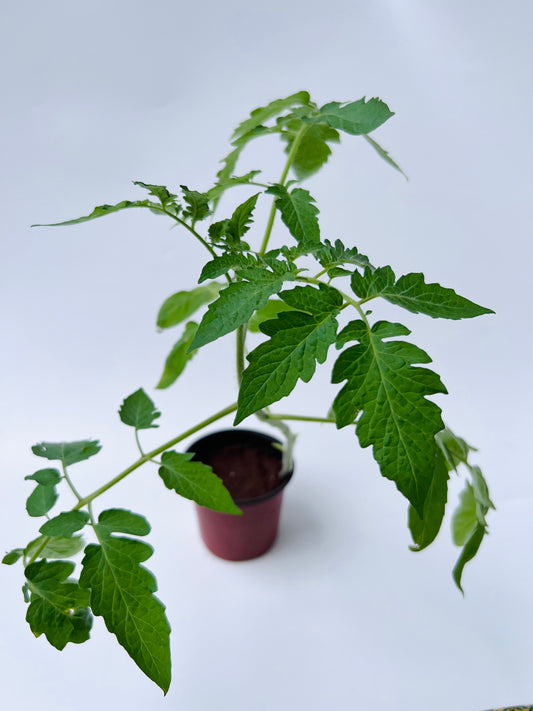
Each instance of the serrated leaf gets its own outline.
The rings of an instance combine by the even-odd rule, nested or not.
[[[206,263],[202,270],[199,280],[199,284],[207,279],[214,279],[227,273],[231,270],[241,267],[252,266],[256,265],[256,261],[251,257],[238,253],[231,252],[215,258]]]
[[[171,669],[169,640],[170,628],[165,615],[165,607],[154,594],[157,589],[156,581],[152,574],[140,564],[152,555],[152,547],[142,541],[109,535],[109,527],[98,524],[94,527],[100,543],[86,546],[79,585],[90,590],[90,600],[93,613],[103,617],[108,630],[115,635],[119,643],[144,673],[166,693],[170,685]]]
[[[304,129],[291,165],[291,167],[299,181],[309,177],[320,169],[327,161],[332,151],[327,143],[339,143],[340,139],[337,131],[329,126],[324,124],[306,124],[299,120],[297,130]],[[285,153],[289,153],[296,135],[294,131],[281,133],[282,137],[289,142]]]
[[[211,467],[200,462],[191,461],[194,453],[179,453],[172,451],[163,453],[161,460],[162,465],[159,469],[159,474],[168,489],[172,489],[182,496],[212,510],[232,514],[241,514],[240,509],[236,506],[227,490],[224,486],[221,479],[214,474]]]
[[[271,298],[263,308],[255,312],[248,323],[248,330],[251,332],[259,332],[261,323],[268,320],[273,319],[281,312],[284,311],[292,310],[292,307],[280,299]]]
[[[230,236],[231,234],[231,242],[234,243],[239,242],[244,235],[250,228],[252,221],[252,216],[260,193],[257,193],[246,200],[235,209],[229,222],[227,231]]]
[[[329,268],[351,264],[355,265],[362,268],[369,268],[372,272],[374,268],[367,257],[359,252],[356,247],[346,248],[340,240],[336,240],[334,245],[327,238],[321,246],[313,253],[324,268]]]
[[[257,108],[252,111],[249,118],[239,124],[235,130],[232,137],[232,141],[241,138],[245,135],[265,122],[277,116],[284,111],[294,106],[307,105],[310,103],[310,97],[308,91],[300,91],[282,99],[274,100],[264,107]]]
[[[163,207],[169,202],[173,202],[177,196],[169,192],[165,186],[157,185],[147,184],[141,181],[133,181],[133,184],[138,186],[149,191],[149,194],[155,196],[161,203]]]
[[[160,417],[161,413],[157,411],[153,402],[142,388],[141,388],[126,398],[120,407],[119,412],[119,417],[124,424],[134,427],[136,430],[154,428],[159,427],[153,422]]]
[[[391,157],[388,152],[373,139],[369,135],[364,135],[363,138],[371,145],[381,158],[391,166],[398,171],[407,179],[409,178],[400,167]]]
[[[191,218],[192,225],[193,224],[206,218],[211,212],[209,205],[209,197],[206,193],[202,193],[193,190],[189,190],[187,186],[181,185],[184,200],[187,205],[187,208],[183,210],[183,216]]]
[[[365,270],[364,276],[357,272],[351,277],[352,288],[355,294],[364,300],[381,296],[396,305],[415,313],[421,313],[436,318],[446,318],[455,320],[474,317],[495,312],[478,305],[459,295],[452,289],[443,287],[436,283],[426,284],[423,273],[411,273],[400,277],[397,282],[392,268],[387,266],[379,268],[374,271]]]
[[[218,201],[220,197],[228,188],[253,184],[256,177],[262,172],[259,170],[253,170],[241,176],[232,176],[227,178],[223,183],[219,182],[207,192],[210,201]]]
[[[375,97],[365,102],[364,96],[362,99],[349,103],[331,102],[323,106],[312,120],[319,121],[324,121],[333,128],[341,130],[352,135],[362,135],[370,133],[394,115],[383,101]]]
[[[484,526],[478,525],[473,531],[471,535],[465,544],[457,562],[452,572],[453,578],[458,588],[464,593],[463,589],[461,585],[462,575],[465,565],[474,558],[478,551],[485,534]]]
[[[113,205],[109,205],[105,204],[100,206],[95,207],[93,211],[89,215],[57,223],[39,224],[32,225],[32,227],[53,226],[64,226],[77,224],[99,218],[115,212],[130,208],[141,207],[147,208],[151,206],[150,200],[136,201],[127,201],[127,200]]]
[[[98,453],[102,449],[97,440],[83,440],[83,441],[51,443],[52,442],[42,442],[31,447],[32,452],[36,455],[51,460],[57,460],[62,461],[65,467],[75,463],[83,461]]]
[[[26,501],[26,510],[30,517],[39,517],[45,515],[54,505],[57,500],[58,496],[55,486],[47,484],[38,484]]]
[[[351,276],[352,271],[339,267],[333,267],[328,269],[327,273],[328,279],[332,280],[333,279],[339,277]]]
[[[332,376],[332,383],[347,381],[335,399],[334,408],[337,426],[342,427],[352,423],[357,413],[363,411],[357,423],[356,432],[362,447],[373,446],[373,453],[383,476],[394,481],[398,489],[411,503],[420,517],[424,516],[424,506],[433,478],[436,445],[435,436],[443,427],[440,408],[425,397],[447,392],[438,375],[428,369],[412,366],[432,361],[426,353],[409,342],[388,339],[406,335],[411,332],[403,325],[379,321],[370,330],[363,321],[353,321],[339,335],[339,342],[345,342],[347,337],[359,341],[358,345],[352,346],[341,353],[334,366]]]
[[[81,643],[89,639],[92,622],[92,617],[87,607],[89,600],[89,593],[80,587],[77,582],[68,578],[74,567],[73,563],[56,561],[48,562],[43,560],[29,565],[26,569],[27,588],[31,591],[30,602],[26,617],[33,634],[37,637],[44,633],[50,644],[59,650],[63,649],[68,642]]]
[[[188,322],[185,327],[183,334],[173,347],[165,362],[164,370],[156,387],[158,389],[164,389],[170,386],[179,376],[183,371],[188,361],[196,354],[196,350],[190,351],[189,349],[199,326],[194,322]]]
[[[211,283],[197,287],[188,291],[181,291],[174,294],[165,300],[160,309],[157,318],[157,326],[163,329],[172,327],[182,322],[188,318],[202,306],[212,301],[218,295],[221,285],[217,283]]]
[[[22,557],[24,553],[24,549],[18,548],[19,549],[14,549],[4,555],[2,559],[2,564],[8,565],[12,565],[16,563]]]
[[[266,192],[276,196],[275,204],[281,215],[282,220],[298,243],[319,242],[320,238],[320,231],[317,216],[319,212],[314,200],[308,191],[301,188],[296,188],[290,193],[285,186],[274,184]]]
[[[39,530],[39,532],[46,536],[59,537],[69,537],[77,531],[82,529],[86,525],[89,520],[89,516],[86,512],[77,510],[67,512],[63,512],[43,524]]]
[[[102,512],[99,516],[98,521],[99,533],[102,535],[109,535],[113,532],[117,532],[140,536],[144,536],[149,534],[151,529],[150,525],[146,519],[140,515],[124,509],[109,509]]]
[[[49,562],[43,560],[29,564],[25,571],[28,589],[32,592],[26,618],[35,637],[44,634],[51,645],[61,651],[68,642],[80,643],[88,639],[92,623],[92,618],[87,608],[89,601],[89,592],[80,587],[77,582],[68,578],[75,568],[73,563],[65,561],[55,561]]]
[[[198,330],[190,346],[190,350],[197,349],[233,331],[248,321],[255,311],[264,307],[271,296],[281,290],[284,280],[294,278],[293,274],[278,275],[263,267],[257,267],[246,270],[244,277],[251,280],[234,282],[220,292],[217,300],[211,303],[199,326]]]
[[[342,304],[342,296],[334,289],[321,284],[320,290],[310,286],[296,288],[280,294],[281,298],[294,309],[304,305],[305,311],[296,310],[279,313],[276,319],[261,323],[261,330],[271,338],[260,345],[248,355],[249,365],[244,372],[240,389],[235,424],[257,411],[279,400],[291,392],[299,379],[309,382],[315,371],[317,363],[324,363],[330,345],[335,342],[337,327],[336,317]]]
[[[54,558],[59,559],[72,557],[83,550],[85,544],[82,536],[60,537],[49,537],[42,535],[29,543],[24,550],[24,555],[28,558],[32,558],[39,550],[38,558]]]
[[[36,471],[34,474],[25,477],[25,480],[33,480],[43,485],[54,485],[58,484],[61,480],[61,476],[58,470],[54,468],[47,468]]]
[[[408,523],[414,545],[409,548],[416,552],[423,550],[433,542],[439,533],[444,515],[447,499],[447,491],[449,476],[446,462],[442,453],[439,449],[435,447],[435,464],[432,479],[424,505],[423,515],[422,519],[413,507],[409,506]]]

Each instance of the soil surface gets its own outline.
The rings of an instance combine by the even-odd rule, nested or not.
[[[225,446],[204,459],[205,463],[211,466],[215,474],[220,477],[234,499],[239,500],[259,497],[275,489],[280,483],[281,460],[275,454],[271,454],[267,451],[239,444]]]

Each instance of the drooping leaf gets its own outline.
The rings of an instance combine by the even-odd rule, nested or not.
[[[157,198],[161,203],[163,207],[170,202],[174,202],[177,196],[169,192],[165,186],[147,184],[141,181],[133,181],[133,184],[138,186],[149,191],[149,194]]]
[[[315,371],[317,363],[324,363],[330,345],[335,342],[338,323],[336,317],[342,304],[342,296],[334,289],[322,284],[318,290],[310,286],[300,287],[281,293],[280,297],[294,309],[304,309],[279,313],[276,319],[263,322],[260,329],[270,338],[248,355],[249,365],[244,372],[240,389],[235,424],[257,411],[279,400],[291,392],[299,379],[308,383]]]
[[[152,574],[140,564],[148,559],[153,553],[151,546],[139,540],[111,535],[114,526],[122,530],[125,526],[120,521],[113,526],[110,521],[117,515],[104,513],[99,516],[99,522],[94,528],[100,544],[91,544],[86,547],[79,584],[90,591],[90,603],[94,614],[102,616],[109,631],[115,635],[118,641],[141,670],[166,693],[170,685],[171,669],[169,639],[170,627],[166,618],[164,606],[154,594],[157,589],[156,581]]]
[[[12,550],[4,555],[2,559],[2,564],[8,565],[12,565],[16,563],[22,557],[24,553],[24,549],[18,548]]]
[[[190,351],[189,349],[199,326],[194,322],[188,322],[185,327],[183,334],[173,347],[166,360],[163,372],[159,381],[155,388],[160,389],[165,389],[175,382],[184,369],[188,361],[196,354],[196,350]]]
[[[342,242],[338,238],[333,245],[327,238],[323,244],[318,247],[314,254],[323,267],[330,268],[347,264],[352,264],[362,268],[374,269],[367,257],[359,252],[356,247],[346,248]]]
[[[82,536],[56,537],[50,537],[42,535],[29,543],[26,547],[24,551],[25,558],[31,558],[39,551],[37,556],[39,559],[46,558],[62,559],[71,557],[83,550],[85,544]]]
[[[193,453],[178,453],[174,451],[162,453],[159,474],[168,489],[172,489],[182,496],[212,510],[232,514],[240,514],[241,512],[234,503],[229,493],[223,484],[221,479],[215,475],[210,467],[200,462],[192,461]]]
[[[445,459],[441,451],[436,446],[435,451],[435,463],[433,475],[424,506],[422,519],[411,505],[408,514],[408,524],[414,544],[410,549],[417,552],[424,549],[434,541],[440,530],[445,511],[447,496],[447,488],[449,477]]]
[[[452,572],[453,578],[458,588],[464,593],[461,583],[463,570],[466,564],[474,558],[478,551],[485,535],[485,531],[484,527],[478,524],[465,544],[457,562]]]
[[[272,101],[267,106],[254,109],[251,113],[249,118],[239,124],[235,130],[232,137],[233,141],[242,137],[265,122],[275,117],[294,106],[307,105],[310,103],[310,97],[308,91],[300,91],[285,98]]]
[[[484,314],[495,313],[491,310],[483,307],[459,295],[452,289],[446,288],[434,283],[426,284],[422,273],[411,273],[400,277],[397,282],[392,268],[388,266],[379,268],[374,271],[365,270],[364,276],[357,272],[353,274],[351,282],[354,293],[362,299],[366,300],[380,296],[392,303],[415,313],[422,313],[435,318],[461,319],[466,318],[471,318]]]
[[[398,171],[408,180],[407,176],[397,163],[392,159],[388,152],[373,139],[367,135],[363,135],[364,139],[371,145],[381,158],[391,166]]]
[[[155,428],[159,426],[153,422],[160,417],[161,413],[157,411],[153,402],[142,388],[141,388],[126,398],[120,407],[119,412],[119,417],[124,424],[131,426],[138,430],[143,429]]]
[[[325,105],[320,109],[312,120],[319,121],[324,121],[331,127],[353,135],[362,135],[370,133],[395,114],[389,110],[387,105],[378,98],[373,98],[366,101],[364,97],[362,99],[349,103],[331,102]]]
[[[51,645],[61,651],[68,642],[80,643],[86,641],[89,637],[92,624],[92,618],[87,608],[89,601],[89,593],[76,582],[68,578],[75,568],[73,563],[65,561],[49,561],[43,560],[29,564],[25,571],[27,585],[31,593],[30,602],[26,618],[35,637],[44,634]]]
[[[39,517],[45,515],[54,505],[57,500],[58,496],[55,486],[47,484],[37,484],[37,485],[26,501],[26,510],[30,517]]]
[[[197,309],[213,300],[218,294],[221,285],[215,282],[192,289],[188,291],[181,291],[174,294],[165,300],[160,309],[157,318],[157,326],[163,329],[172,327],[182,322],[191,316]]]
[[[208,279],[214,279],[228,273],[229,271],[239,267],[253,266],[258,263],[250,256],[247,256],[240,253],[231,252],[215,258],[206,263],[202,270],[199,280],[199,284]]]
[[[339,143],[340,139],[337,131],[326,124],[306,124],[301,121],[297,121],[299,131],[303,130],[291,167],[299,181],[309,177],[320,169],[327,161],[332,152],[328,143]],[[285,152],[289,153],[296,136],[295,131],[289,132],[285,131],[281,134],[288,144]]]
[[[496,509],[490,498],[487,482],[486,481],[479,466],[475,465],[469,465],[469,469],[472,480],[472,486],[477,505],[478,513],[478,519],[481,524],[485,523],[484,518],[489,509]]]
[[[124,509],[108,509],[101,513],[98,520],[99,531],[110,534],[116,532],[139,536],[144,536],[149,534],[151,530],[150,524],[143,516]]]
[[[39,530],[39,532],[46,536],[59,537],[68,537],[85,526],[89,520],[89,516],[86,512],[79,510],[74,510],[67,512],[63,512],[43,524]]]
[[[475,530],[479,523],[477,513],[476,501],[471,484],[467,481],[464,488],[459,497],[459,504],[453,513],[452,522],[452,539],[455,545],[459,546],[463,546]]]
[[[232,332],[237,328],[248,321],[255,311],[265,306],[270,297],[281,290],[284,280],[291,280],[295,278],[292,274],[278,275],[263,267],[249,268],[243,275],[248,281],[240,281],[232,283],[220,292],[217,300],[211,303],[201,322],[189,350],[197,349],[208,343],[213,341],[226,334]]]
[[[184,200],[187,206],[183,211],[183,216],[190,218],[193,225],[198,221],[205,219],[211,212],[209,204],[209,198],[207,194],[192,190],[189,190],[187,186],[181,185]]]
[[[64,226],[77,224],[95,219],[121,210],[138,207],[149,208],[151,205],[149,200],[137,201],[129,201],[125,200],[115,205],[109,205],[105,204],[100,206],[95,207],[93,211],[89,215],[57,223],[39,224],[32,225],[32,227],[53,226]]]
[[[75,463],[83,461],[98,453],[101,447],[97,440],[83,440],[83,441],[51,443],[52,442],[43,442],[31,447],[33,453],[38,456],[51,460],[57,460],[62,461],[65,467]]]
[[[398,489],[410,502],[420,517],[424,517],[424,505],[433,480],[436,447],[435,434],[443,429],[440,408],[425,397],[438,393],[447,393],[437,373],[413,365],[432,361],[426,353],[409,342],[388,339],[406,335],[411,332],[403,325],[379,321],[369,330],[364,321],[353,321],[339,335],[339,345],[351,340],[359,341],[358,345],[352,346],[342,352],[334,365],[332,376],[332,383],[347,381],[335,399],[333,407],[338,428],[352,423],[359,410],[363,413],[357,424],[356,432],[362,447],[373,446],[373,453],[383,476],[394,481]]]
[[[255,312],[248,323],[248,330],[251,332],[259,332],[261,323],[268,320],[276,318],[276,317],[280,312],[285,311],[293,310],[292,307],[283,301],[277,298],[271,298],[263,308]]]
[[[307,190],[296,188],[289,192],[285,186],[274,184],[266,192],[276,196],[276,207],[280,212],[282,220],[298,243],[319,242],[320,238],[320,231],[317,216],[319,211],[314,200]]]
[[[61,480],[61,476],[58,470],[54,468],[47,468],[36,471],[34,474],[25,477],[25,480],[33,480],[39,483],[39,484],[52,486],[58,484]]]
[[[468,460],[468,455],[470,451],[475,451],[474,448],[467,444],[465,440],[455,435],[448,427],[436,434],[436,441],[444,456],[449,470],[455,469],[462,463],[466,464]]]

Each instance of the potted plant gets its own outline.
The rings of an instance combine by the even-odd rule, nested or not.
[[[141,539],[151,530],[144,516],[118,507],[96,512],[97,498],[143,465],[155,463],[164,486],[197,503],[204,541],[218,555],[232,559],[250,558],[266,551],[275,539],[282,492],[291,475],[294,437],[287,423],[294,420],[328,422],[339,428],[352,427],[361,447],[371,447],[382,475],[392,481],[409,502],[408,522],[415,552],[426,548],[437,536],[444,515],[450,471],[460,468],[465,475],[465,486],[452,520],[453,540],[462,549],[452,575],[460,589],[463,567],[475,555],[486,532],[486,514],[493,506],[481,470],[469,460],[473,448],[444,425],[439,407],[429,397],[447,392],[439,376],[427,367],[430,357],[407,339],[410,331],[396,320],[401,309],[435,318],[464,319],[493,312],[416,273],[397,276],[390,265],[376,266],[355,245],[322,237],[314,198],[298,184],[322,168],[342,134],[361,136],[393,169],[402,170],[370,135],[394,114],[377,98],[346,103],[332,102],[318,107],[304,90],[257,109],[238,126],[214,186],[202,193],[182,185],[178,196],[162,185],[134,182],[146,194],[140,199],[96,207],[89,215],[57,224],[72,225],[126,209],[141,208],[172,220],[205,247],[207,262],[194,267],[199,283],[173,293],[161,306],[156,323],[163,329],[181,327],[180,335],[167,360],[158,387],[167,388],[180,376],[196,352],[228,334],[235,335],[239,389],[236,401],[147,452],[141,442],[140,431],[156,427],[160,413],[144,390],[139,389],[125,399],[118,412],[123,423],[133,428],[139,454],[133,463],[92,493],[79,492],[70,467],[97,454],[101,447],[96,440],[36,443],[33,454],[52,462],[26,477],[35,484],[26,504],[28,515],[40,519],[39,537],[5,555],[4,564],[23,563],[27,620],[35,636],[43,634],[56,649],[88,640],[93,616],[98,614],[143,672],[166,692],[170,683],[169,625],[151,573],[143,566],[153,549]],[[290,394],[299,379],[307,383],[335,349],[340,351],[334,362],[331,379],[338,387],[331,403],[318,403],[314,414],[278,414],[269,408]],[[285,144],[286,162],[277,183],[264,180],[257,169],[240,176],[234,172],[240,155],[250,140],[277,133]],[[237,426],[252,415],[278,430],[281,440],[240,428],[210,435],[182,450],[180,444],[232,412]],[[212,217],[222,195],[236,185],[249,189],[250,195],[222,219]],[[391,303],[392,321],[375,320],[368,306],[377,298]],[[272,200],[269,216],[261,231],[252,221],[259,200]],[[269,240],[278,214],[286,228],[286,243],[273,249]],[[57,505],[59,484],[71,490],[78,501],[69,511]],[[247,353],[247,331],[260,333],[264,340]],[[78,579],[72,576],[77,565],[68,559],[83,551]],[[81,532],[92,536],[86,545]]]

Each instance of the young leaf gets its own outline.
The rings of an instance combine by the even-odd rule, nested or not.
[[[159,474],[167,488],[175,491],[182,496],[195,502],[200,505],[220,512],[232,514],[240,514],[241,512],[234,503],[229,493],[223,484],[221,479],[214,474],[211,467],[199,462],[191,461],[194,453],[178,453],[173,451],[163,453],[161,460],[162,465],[159,469]]]
[[[158,389],[164,389],[170,386],[179,376],[183,371],[187,363],[195,354],[197,350],[189,350],[190,346],[199,326],[194,322],[188,322],[182,335],[172,349],[165,362],[164,370],[156,387]]]
[[[165,186],[147,184],[141,181],[133,181],[133,184],[138,186],[149,191],[149,194],[157,198],[161,203],[163,207],[169,202],[174,202],[177,196],[169,192]]]
[[[319,242],[320,238],[320,231],[317,216],[319,210],[314,204],[314,200],[307,190],[297,188],[290,192],[283,185],[274,184],[265,192],[276,195],[276,207],[280,212],[282,220],[298,243]]]
[[[2,559],[2,564],[8,565],[12,565],[16,563],[22,557],[24,553],[24,549],[18,548],[6,553]]]
[[[65,467],[75,463],[83,461],[98,453],[102,449],[97,440],[84,440],[66,443],[62,442],[58,443],[44,442],[38,444],[31,447],[33,453],[38,456],[51,460],[57,460],[62,461]]]
[[[128,510],[120,509],[108,509],[101,513],[98,520],[99,531],[108,533],[117,532],[140,536],[144,536],[149,534],[151,530],[151,526],[145,518]]]
[[[121,210],[138,207],[148,208],[152,206],[149,200],[145,200],[141,201],[123,201],[115,205],[109,205],[105,204],[100,206],[95,207],[93,211],[89,215],[57,223],[39,224],[35,224],[31,227],[54,226],[64,226],[77,224],[95,219]]]
[[[215,258],[206,263],[202,270],[199,280],[199,284],[208,279],[214,279],[227,273],[231,270],[241,267],[253,266],[258,263],[250,256],[246,256],[241,253],[231,252]]]
[[[423,550],[434,541],[440,530],[445,511],[449,476],[446,462],[442,453],[439,449],[435,447],[435,464],[432,479],[424,505],[423,515],[422,519],[413,507],[409,506],[408,523],[414,544],[410,549],[416,552]]]
[[[190,217],[193,226],[195,222],[203,220],[211,213],[209,205],[209,199],[207,194],[188,189],[186,185],[181,185],[184,199],[188,207],[183,212],[183,217]]]
[[[485,530],[484,527],[478,524],[465,544],[457,562],[452,572],[453,578],[460,591],[464,593],[461,583],[462,575],[465,565],[474,558],[478,551],[485,534]]]
[[[31,558],[38,552],[38,558],[52,558],[59,559],[72,557],[83,550],[85,544],[82,536],[56,537],[50,537],[42,535],[29,543],[24,550],[24,554],[27,558]]]
[[[89,516],[85,511],[75,510],[74,511],[64,512],[49,520],[40,527],[39,532],[46,536],[57,537],[69,537],[77,531],[82,529],[88,523]]]
[[[443,287],[436,283],[425,284],[423,273],[412,273],[402,276],[396,282],[394,273],[390,266],[385,266],[374,271],[366,270],[364,276],[357,272],[353,274],[351,282],[354,293],[361,298],[366,300],[380,296],[392,303],[415,313],[422,313],[435,318],[461,319],[466,318],[471,318],[484,314],[495,313],[491,310],[483,307],[457,294],[454,290]]]
[[[89,601],[89,593],[69,578],[75,567],[73,563],[66,561],[55,561],[49,562],[42,560],[28,565],[25,572],[28,587],[31,592],[30,603],[26,618],[35,637],[44,634],[51,645],[61,651],[68,642],[80,643],[86,641],[89,637],[92,624],[92,618],[87,608]]]
[[[37,484],[37,485],[32,493],[28,498],[26,502],[26,510],[30,517],[39,517],[45,515],[54,505],[57,500],[58,495],[54,485],[44,484]]]
[[[90,591],[90,603],[94,614],[103,617],[108,630],[116,636],[119,643],[144,673],[166,693],[170,685],[171,669],[169,641],[170,627],[166,618],[163,605],[154,594],[157,589],[156,581],[152,574],[140,564],[148,559],[153,553],[151,546],[139,540],[111,535],[113,528],[124,529],[123,522],[112,526],[111,521],[115,515],[103,512],[94,528],[100,544],[91,544],[86,547],[79,584]]]
[[[387,105],[378,98],[373,98],[365,102],[365,97],[352,103],[344,104],[337,102],[330,102],[321,108],[312,120],[317,121],[325,121],[329,126],[346,132],[352,135],[364,135],[373,131],[395,114],[389,110]]]
[[[310,97],[308,91],[300,91],[285,98],[272,101],[267,106],[257,108],[251,112],[250,117],[241,123],[235,130],[232,137],[233,141],[242,137],[268,120],[277,116],[286,110],[296,106],[305,106],[310,104]]]
[[[471,484],[467,481],[463,490],[460,495],[459,504],[454,512],[452,519],[452,539],[455,545],[463,547],[479,524],[477,513],[476,499]]]
[[[468,466],[472,480],[472,485],[477,505],[479,522],[483,524],[486,520],[484,518],[489,509],[496,509],[490,498],[488,487],[481,470],[479,466]]]
[[[374,268],[367,257],[359,252],[356,247],[346,248],[340,240],[336,240],[334,246],[327,238],[314,253],[318,260],[325,269],[347,264],[352,264],[362,268],[368,268],[373,272]]]
[[[320,169],[327,161],[332,151],[327,143],[340,143],[338,131],[325,124],[304,124],[300,119],[298,129],[304,128],[304,132],[300,139],[291,167],[299,181],[309,177]],[[296,133],[284,131],[281,135],[288,142],[286,153],[290,152]]]
[[[228,333],[232,332],[241,325],[247,322],[255,311],[265,306],[269,298],[280,291],[285,279],[294,279],[293,275],[288,273],[282,276],[276,274],[262,267],[246,269],[246,277],[250,281],[241,281],[232,283],[220,292],[218,299],[210,304],[208,310],[202,320],[189,350],[197,349],[213,341]]]
[[[235,209],[229,222],[226,231],[231,240],[230,243],[234,244],[240,241],[243,236],[250,228],[252,221],[252,216],[260,193],[253,195]]]
[[[288,304],[281,300],[276,298],[271,298],[262,309],[260,309],[253,314],[248,324],[248,330],[251,332],[260,332],[260,325],[265,321],[276,318],[276,317],[280,312],[285,311],[294,310]]]
[[[467,444],[464,439],[457,437],[450,429],[446,428],[436,435],[436,441],[444,456],[449,470],[455,469],[462,463],[466,464],[468,459],[468,455],[470,451],[475,451],[474,448]]]
[[[146,394],[143,389],[139,389],[124,400],[119,410],[119,417],[124,424],[134,427],[138,430],[159,427],[153,422],[160,417],[161,413],[155,409],[154,403]]]
[[[339,344],[351,338],[360,341],[358,345],[350,347],[341,353],[334,366],[332,376],[332,383],[347,382],[336,397],[333,405],[338,428],[352,423],[358,411],[364,411],[357,424],[356,432],[362,448],[373,445],[373,453],[383,476],[395,481],[397,488],[411,503],[420,517],[424,517],[424,505],[433,480],[436,447],[435,436],[443,427],[440,408],[425,397],[437,393],[447,393],[438,375],[427,369],[412,366],[416,364],[432,362],[429,356],[422,350],[407,342],[387,339],[407,335],[411,332],[403,325],[379,321],[369,330],[364,321],[353,321],[339,335]]]
[[[338,323],[336,319],[343,297],[334,289],[321,284],[320,290],[308,286],[281,293],[281,298],[293,309],[305,305],[305,312],[296,310],[279,313],[276,319],[261,323],[261,330],[271,338],[248,355],[249,365],[244,372],[240,389],[235,424],[257,411],[279,400],[291,392],[299,379],[309,382],[315,371],[317,363],[324,363],[330,345],[335,342]]]
[[[229,177],[222,182],[219,182],[207,192],[209,201],[217,201],[224,192],[229,188],[244,185],[249,185],[254,183],[256,176],[260,174],[261,170],[253,170],[241,176],[233,176]]]
[[[392,159],[387,151],[378,144],[375,140],[366,135],[362,137],[371,145],[381,158],[391,166],[398,171],[408,180],[407,176],[397,163]]]
[[[217,296],[221,285],[215,282],[200,286],[188,291],[181,291],[174,294],[165,300],[159,311],[157,318],[157,326],[163,329],[172,327],[180,323],[190,317],[197,309],[213,300]]]

